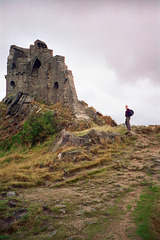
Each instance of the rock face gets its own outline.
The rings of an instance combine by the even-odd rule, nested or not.
[[[33,100],[34,99],[30,97],[27,93],[19,92],[18,93],[9,97],[7,97],[4,101],[4,103],[6,103],[8,107],[8,109],[7,114],[11,116],[16,115],[14,116],[23,115],[27,116],[31,109],[31,103]]]
[[[98,143],[101,144],[107,143],[108,142],[121,141],[123,140],[120,134],[111,132],[99,132],[93,129],[86,134],[82,136],[76,136],[64,130],[61,131],[54,142],[50,145],[48,150],[52,152],[56,152],[59,148],[62,148],[66,147],[73,146],[77,147],[90,145]]]
[[[47,48],[47,45],[43,42],[37,39],[32,46],[31,44],[29,49],[22,48],[14,45],[10,46],[10,52],[8,58],[7,66],[6,85],[7,85],[6,92],[6,97],[17,94],[19,92],[21,92],[31,96],[37,101],[43,102],[50,105],[59,102],[66,107],[70,108],[74,114],[81,118],[89,118],[81,106],[78,100],[74,84],[72,72],[68,68],[65,63],[65,58],[59,55],[53,56],[53,51]]]
[[[90,140],[89,136],[84,135],[83,137],[77,137],[70,133],[64,130],[63,129],[57,137],[55,141],[50,145],[49,150],[49,151],[53,151],[54,152],[58,150],[58,149],[63,147],[66,146],[78,146],[76,147],[87,144],[91,141]]]

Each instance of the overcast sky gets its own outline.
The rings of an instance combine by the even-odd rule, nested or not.
[[[119,124],[124,122],[124,107],[126,104],[135,111],[130,124],[140,125],[160,124],[160,0],[0,0],[0,101],[6,96],[6,83],[4,75],[7,73],[7,58],[9,54],[10,45],[15,45],[26,48],[33,44],[35,40],[39,39],[45,42],[49,49],[53,49],[53,54],[65,56],[66,63],[73,74],[76,88],[79,100],[83,100],[105,115],[109,115]]]

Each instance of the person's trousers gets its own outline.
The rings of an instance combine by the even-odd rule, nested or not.
[[[126,119],[125,123],[128,131],[132,130],[131,129],[130,122],[130,117],[126,117]]]

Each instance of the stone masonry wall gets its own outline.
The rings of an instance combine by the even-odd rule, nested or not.
[[[74,84],[72,72],[68,70],[68,68],[65,64],[65,58],[62,56],[53,56],[53,51],[47,48],[47,46],[43,41],[37,40],[29,49],[21,48],[14,45],[10,46],[10,52],[8,57],[7,66],[6,85],[6,96],[12,95],[17,93],[20,91],[28,94],[36,100],[50,105],[59,102],[68,107],[75,113],[81,111]]]

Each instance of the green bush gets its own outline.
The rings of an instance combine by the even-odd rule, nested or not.
[[[0,240],[7,240],[11,238],[10,236],[2,235],[0,236]]]
[[[48,136],[53,134],[58,131],[58,125],[56,120],[53,116],[52,112],[49,111],[43,114],[35,114],[33,115],[24,123],[22,133],[22,142],[24,143],[31,144],[32,146],[36,144],[37,142],[41,142],[45,140],[47,137]]]
[[[19,145],[22,144],[22,132],[19,132],[19,133],[9,138],[0,140],[0,150],[5,151],[9,151],[13,146],[13,144],[16,148],[18,144]]]
[[[43,142],[49,135],[53,135],[55,133],[59,131],[59,125],[57,119],[54,117],[53,116],[52,112],[49,111],[43,114],[34,114],[24,123],[22,131],[15,135],[7,139],[4,139],[0,140],[0,150],[5,151],[9,151],[13,146],[16,147],[19,145],[25,144],[29,144],[32,146],[39,142]]]
[[[10,139],[2,139],[4,140],[0,140],[0,148],[2,151],[5,150],[10,150],[10,149],[12,145],[12,144]]]

